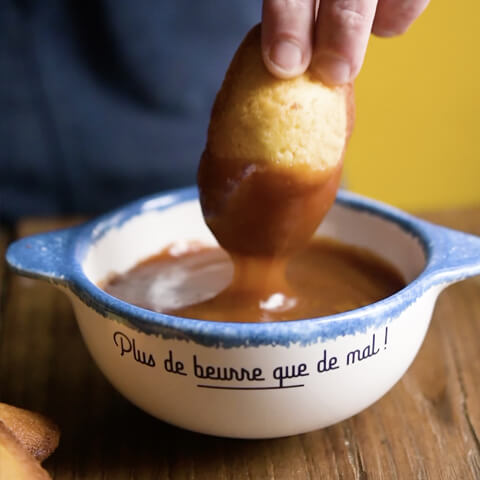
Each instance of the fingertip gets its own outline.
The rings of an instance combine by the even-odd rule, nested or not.
[[[313,27],[315,18],[315,0],[294,1],[290,0],[263,0],[262,19],[262,54],[265,65],[272,75],[282,79],[288,79],[293,78],[305,72],[310,63],[312,52]]]
[[[378,5],[372,29],[372,32],[375,36],[388,38],[405,34],[409,29],[412,24],[425,9],[430,0],[382,0]]]
[[[293,78],[304,73],[307,68],[310,61],[311,54],[305,51],[299,43],[292,39],[280,38],[274,40],[271,45],[267,45],[262,49],[263,59],[268,70],[275,76],[282,79],[288,79]]]

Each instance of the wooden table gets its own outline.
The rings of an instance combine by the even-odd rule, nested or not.
[[[134,407],[113,390],[93,363],[81,339],[67,298],[47,284],[19,277],[7,272],[0,261],[1,336],[0,341],[0,400],[47,414],[59,424],[62,434],[60,447],[45,464],[54,479],[141,479],[382,479],[480,479],[480,277],[471,279],[451,287],[441,295],[425,342],[413,365],[399,383],[383,398],[364,412],[333,427],[307,434],[275,440],[245,441],[214,438],[184,431],[155,420]],[[480,235],[480,208],[466,211],[439,212],[426,216],[430,220]],[[69,222],[54,220],[20,222],[14,229],[0,229],[0,253],[13,238],[60,226]]]

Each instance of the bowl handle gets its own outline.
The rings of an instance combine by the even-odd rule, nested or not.
[[[425,227],[430,230],[429,234],[430,242],[427,246],[431,254],[430,271],[435,280],[439,280],[452,283],[473,276],[480,274],[480,237],[444,227],[429,224]]]
[[[58,285],[66,285],[69,281],[69,277],[74,267],[71,253],[73,246],[73,238],[76,234],[76,227],[66,229],[30,236],[18,240],[11,244],[7,250],[6,257],[7,263],[12,270],[22,275],[39,279],[43,279]]]

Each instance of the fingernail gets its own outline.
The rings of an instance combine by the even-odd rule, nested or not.
[[[294,42],[286,40],[280,40],[275,43],[270,51],[270,55],[269,56],[272,63],[281,70],[288,73],[293,72],[298,69],[302,62],[302,52],[299,46]]]
[[[375,29],[375,35],[380,37],[389,38],[390,38],[400,34],[398,33],[393,31],[387,30],[385,30]]]
[[[322,54],[315,59],[316,71],[324,82],[331,85],[342,85],[349,82],[351,78],[351,67],[343,58],[329,54]]]

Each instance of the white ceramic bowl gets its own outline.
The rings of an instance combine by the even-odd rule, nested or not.
[[[325,427],[358,413],[384,395],[402,376],[413,360],[423,341],[437,296],[449,284],[480,273],[480,238],[427,223],[393,208],[347,192],[340,192],[334,206],[317,233],[372,250],[395,265],[408,281],[407,287],[387,299],[356,310],[327,317],[269,324],[219,323],[187,319],[156,313],[130,305],[103,292],[95,285],[113,271],[121,274],[170,243],[196,239],[210,245],[216,242],[203,222],[195,188],[161,194],[141,200],[81,226],[22,239],[11,245],[7,253],[7,262],[20,274],[44,279],[58,286],[71,297],[81,332],[95,362],[118,391],[145,411],[169,423],[198,432],[228,437],[257,438],[286,436]]]

